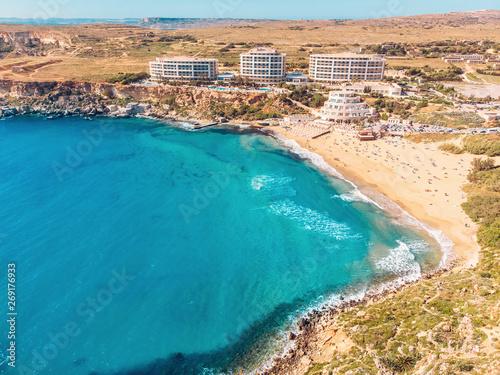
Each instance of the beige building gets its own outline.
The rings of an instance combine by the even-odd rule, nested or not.
[[[339,82],[351,81],[357,79],[364,81],[380,81],[383,79],[385,64],[385,60],[382,55],[367,55],[352,53],[340,53],[338,54],[315,54],[310,56],[310,61],[309,76],[312,81],[325,84],[331,84]]]
[[[150,71],[151,79],[156,81],[167,80],[209,80],[213,81],[217,79],[218,73],[218,60],[216,59],[191,57],[187,56],[177,56],[175,57],[166,57],[156,58],[156,61],[150,63]]]
[[[404,92],[401,86],[396,84],[383,84],[366,83],[362,84],[356,84],[348,86],[348,85],[344,86],[344,91],[351,92],[359,94],[367,94],[373,92],[382,94],[385,96],[395,97],[402,96]]]
[[[341,91],[331,91],[328,99],[321,110],[321,115],[322,119],[331,121],[347,123],[358,120],[362,120],[376,114],[375,110],[371,108],[357,96],[354,93],[343,90]]]
[[[240,54],[240,75],[242,78],[246,78],[258,84],[265,85],[277,84],[278,83],[286,80],[286,54],[281,54],[275,49],[263,47],[252,48],[249,52]]]
[[[483,55],[475,54],[459,55],[461,54],[449,54],[451,55],[447,55],[442,58],[443,60],[449,63],[483,63],[484,57]]]

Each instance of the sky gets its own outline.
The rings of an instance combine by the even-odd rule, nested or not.
[[[494,0],[369,0],[15,0],[0,0],[0,17],[11,17],[40,19],[53,18],[142,18],[146,17],[193,18],[260,18],[283,19],[334,19],[357,18],[375,18],[434,13],[443,13],[455,11],[469,11],[483,9],[500,9],[500,0]]]

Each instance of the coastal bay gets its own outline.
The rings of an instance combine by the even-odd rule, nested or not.
[[[3,164],[11,174],[2,193],[2,221],[9,236],[1,243],[6,249],[23,248],[14,261],[31,276],[19,282],[31,300],[20,299],[26,307],[23,319],[32,319],[29,330],[21,335],[24,345],[19,351],[19,363],[32,367],[30,347],[46,362],[45,371],[59,374],[62,368],[72,367],[75,374],[93,371],[131,371],[136,368],[175,368],[185,374],[205,366],[233,366],[235,351],[247,350],[261,342],[270,343],[260,355],[272,354],[284,334],[282,329],[293,326],[294,317],[326,302],[348,288],[356,288],[361,294],[367,286],[399,277],[414,279],[439,265],[439,246],[412,229],[397,224],[378,207],[369,202],[349,200],[356,190],[346,181],[329,176],[289,154],[278,142],[251,129],[226,128],[192,132],[147,119],[96,119],[64,118],[48,121],[40,117],[18,117],[1,121]],[[63,351],[52,361],[45,337],[49,333],[54,336],[68,322],[75,322],[82,333],[73,339],[71,353]],[[79,153],[83,161],[58,178],[53,168],[53,161],[64,162],[69,148]],[[102,142],[87,154],[81,153],[86,134],[103,128],[102,123],[108,124]],[[150,340],[139,346],[126,344],[139,342],[143,334],[142,317],[147,317]],[[40,229],[40,225],[51,230],[20,238],[17,233]],[[105,339],[107,325],[119,331]],[[35,295],[34,285],[51,293]],[[127,333],[118,328],[117,321],[126,322]],[[55,277],[67,280],[54,289]],[[126,281],[122,291],[113,280]],[[66,250],[72,253],[71,261],[62,255]],[[164,362],[154,363],[154,357],[166,357]],[[101,355],[92,350],[97,344],[101,346]],[[30,204],[30,197],[46,203]],[[29,207],[30,217],[19,214]],[[256,365],[259,357],[252,357],[250,362]],[[225,311],[224,320],[220,320],[220,311]],[[50,309],[42,308],[48,300]]]

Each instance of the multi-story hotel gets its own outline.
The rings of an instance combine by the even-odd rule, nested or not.
[[[150,71],[151,79],[159,81],[164,80],[209,80],[213,81],[217,79],[218,71],[218,60],[216,59],[191,57],[187,56],[177,56],[175,57],[166,57],[156,58],[156,61],[150,63]]]
[[[385,64],[385,60],[382,55],[367,55],[352,53],[340,53],[336,54],[314,54],[310,56],[310,62],[309,75],[311,80],[318,83],[326,84],[330,84],[358,79],[362,81],[380,81],[383,79]]]
[[[285,81],[286,77],[285,71],[286,63],[286,54],[279,54],[276,49],[262,47],[252,48],[249,52],[240,54],[240,75],[243,79],[245,77],[254,82],[261,85],[274,84]]]
[[[349,122],[357,120],[361,120],[374,115],[375,114],[375,110],[371,108],[364,102],[359,99],[354,93],[343,90],[344,91],[331,91],[328,99],[321,110],[321,116],[323,120],[328,120],[338,122]]]

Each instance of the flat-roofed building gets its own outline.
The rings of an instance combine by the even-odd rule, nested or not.
[[[235,72],[225,72],[223,73],[219,73],[217,77],[217,80],[226,83],[232,82],[235,80],[236,74]]]
[[[358,139],[361,141],[366,141],[375,140],[376,138],[375,133],[372,131],[374,130],[362,130],[358,131]]]
[[[445,56],[441,59],[449,63],[464,63],[462,62],[471,63],[483,63],[484,59],[484,56],[479,54],[450,54]]]
[[[358,120],[362,120],[376,114],[375,110],[371,108],[357,96],[353,92],[341,91],[330,91],[329,98],[325,103],[321,110],[321,115],[322,119],[338,122],[347,123]]]
[[[349,92],[353,92],[359,94],[368,94],[373,92],[383,94],[384,96],[388,96],[392,97],[396,96],[401,96],[404,94],[403,90],[401,86],[397,84],[375,84],[369,83],[367,84],[355,84],[348,86],[344,86],[344,90]]]
[[[500,63],[500,55],[496,56],[490,56],[486,59],[485,60],[486,62],[491,63]]]
[[[217,79],[218,71],[218,60],[209,58],[200,58],[185,56],[176,56],[174,57],[160,57],[156,58],[156,61],[150,62],[150,71],[151,79],[156,81],[167,80],[209,80],[213,81]]]
[[[248,52],[240,54],[240,76],[243,78],[247,78],[251,81],[261,85],[267,85],[276,84],[286,79],[286,54],[279,53],[276,49],[264,47],[255,47]]]
[[[356,79],[363,81],[381,81],[384,75],[385,61],[383,55],[368,55],[352,53],[339,53],[337,54],[314,54],[310,56],[310,61],[309,76],[312,81],[325,84],[330,84],[349,81]]]
[[[307,85],[309,80],[307,74],[302,73],[304,72],[296,71],[298,72],[293,72],[286,75],[286,82],[294,85],[299,87]]]

